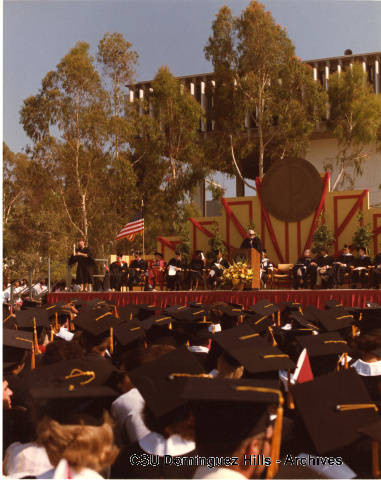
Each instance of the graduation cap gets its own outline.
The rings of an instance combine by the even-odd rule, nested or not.
[[[291,390],[298,412],[318,454],[324,454],[346,447],[360,439],[359,429],[379,420],[378,408],[372,401],[367,390],[359,376],[353,370],[349,369],[338,373],[332,373],[318,377],[312,381],[294,385]]]
[[[135,316],[136,318],[138,311],[139,313],[140,306],[135,304],[129,304],[127,305],[118,307],[118,314],[121,320],[132,320]]]
[[[140,318],[138,319],[143,320],[155,314],[158,309],[159,308],[155,305],[139,305],[139,308],[137,314],[137,318]]]
[[[175,314],[189,308],[185,305],[167,305],[165,309],[163,310],[163,314],[170,315]]]
[[[254,312],[255,313],[260,316],[262,316],[266,315],[266,317],[271,315],[274,313],[279,311],[279,306],[276,304],[272,302],[267,299],[264,299],[260,301],[249,307],[249,310]]]
[[[320,324],[327,332],[344,330],[352,326],[355,320],[353,315],[348,312],[342,307],[332,307],[327,310],[320,311],[317,315],[318,320]]]
[[[110,353],[113,353],[113,343],[114,330],[117,326],[119,322],[113,315],[112,312],[106,312],[98,315],[91,311],[82,311],[79,316],[74,319],[74,324],[83,331],[83,337],[88,344],[93,346],[100,345],[106,338],[110,337]]]
[[[281,369],[285,370],[294,368],[295,364],[288,355],[283,352],[278,348],[274,347],[265,339],[261,337],[253,329],[249,329],[244,325],[227,332],[215,335],[214,339],[226,353],[233,358],[251,374],[271,372],[277,371]]]
[[[115,329],[115,337],[119,345],[123,347],[131,347],[134,343],[145,339],[146,335],[146,331],[149,329],[153,322],[133,320],[119,324]]]
[[[26,310],[21,310],[16,313],[16,323],[18,328],[22,329],[26,328],[27,329],[37,327],[44,327],[48,326],[49,320],[49,315],[47,311],[42,308],[31,308]]]
[[[300,311],[294,311],[290,313],[290,319],[292,319],[294,324],[293,330],[300,331],[301,334],[304,330],[306,333],[310,333],[314,331],[319,331],[319,327],[315,323],[315,317],[307,312],[302,314]]]
[[[119,394],[116,390],[109,385],[117,372],[110,362],[102,358],[83,358],[58,363],[37,369],[31,374],[27,380],[32,387],[30,391],[35,401],[45,415],[55,419],[62,423],[70,423],[69,419],[74,415],[81,414],[91,415],[96,418],[100,419],[104,409],[109,407],[111,403]]]
[[[310,357],[322,357],[328,355],[338,354],[342,354],[351,350],[348,344],[338,332],[330,332],[312,336],[306,336],[298,337],[297,341],[302,348],[302,349],[306,348]]]
[[[33,333],[25,331],[3,328],[3,366],[5,370],[19,365],[25,360],[25,352],[31,352],[32,356],[32,368],[34,361],[34,338]]]
[[[113,316],[112,312],[106,312],[99,315],[97,313],[90,311],[86,312],[81,312],[74,320],[74,324],[82,330],[94,337],[102,337],[107,336],[110,329],[118,325],[118,320]]]
[[[325,309],[329,309],[337,307],[342,307],[344,306],[340,300],[334,299],[329,299],[325,304]]]
[[[172,423],[177,414],[183,415],[186,402],[182,397],[182,393],[187,379],[191,376],[196,375],[204,375],[204,371],[200,364],[191,352],[189,352],[185,346],[180,348],[160,357],[154,361],[143,365],[134,370],[129,372],[129,376],[143,397],[149,410],[158,424],[164,426],[169,423]]]
[[[243,379],[239,380],[228,379],[190,378],[185,387],[183,397],[192,403],[195,416],[195,425],[196,443],[201,455],[215,456],[229,452],[234,453],[241,442],[259,433],[265,432],[270,423],[268,406],[276,404],[277,408],[277,417],[274,424],[271,451],[271,466],[267,477],[272,478],[277,468],[277,461],[279,457],[283,416],[283,396],[276,381]]]

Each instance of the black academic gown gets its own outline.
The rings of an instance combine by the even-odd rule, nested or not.
[[[128,268],[126,262],[123,261],[121,262],[116,261],[110,264],[110,287],[114,289],[119,291],[123,285],[127,282]]]
[[[248,248],[246,249],[255,248],[260,254],[262,251],[262,249],[261,240],[257,237],[252,238],[246,237],[241,244],[240,248],[243,249]]]
[[[76,251],[77,254],[78,252],[87,254],[87,258],[81,255],[73,255],[69,260],[69,266],[77,263],[76,280],[76,284],[89,284],[93,283],[91,275],[94,273],[95,262],[92,253],[88,247],[81,248],[77,246]]]

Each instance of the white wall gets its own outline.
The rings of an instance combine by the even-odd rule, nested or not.
[[[347,184],[336,189],[336,190],[357,189],[369,189],[370,195],[370,206],[381,206],[381,190],[379,187],[381,183],[381,152],[376,152],[374,148],[365,148],[363,152],[369,155],[367,159],[363,161],[363,175],[355,177],[353,187]],[[324,166],[329,163],[333,164],[334,168],[331,174],[331,189],[338,174],[338,170],[335,164],[335,156],[337,152],[337,145],[335,139],[318,139],[311,141],[310,149],[305,158],[314,165],[320,173],[324,172]]]

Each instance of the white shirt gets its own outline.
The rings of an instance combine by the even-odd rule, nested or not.
[[[374,362],[369,363],[359,359],[352,364],[352,366],[360,376],[381,376],[381,360]]]
[[[142,413],[145,405],[145,401],[138,389],[134,388],[120,396],[112,403],[111,410],[112,415],[116,422],[120,427],[124,427],[131,442],[138,441],[150,433],[150,431],[145,424],[142,417]]]
[[[74,333],[70,332],[67,328],[63,327],[62,326],[56,336],[63,339],[67,341],[71,341],[74,336]]]
[[[12,478],[21,478],[27,476],[37,476],[53,468],[52,467],[47,454],[45,448],[34,443],[29,443],[23,444],[19,442],[10,444],[5,453],[4,462],[4,473]]]
[[[44,479],[65,479],[69,478],[75,479],[92,480],[92,479],[96,480],[103,479],[103,477],[93,470],[86,468],[81,469],[78,473],[73,468],[69,467],[68,463],[65,459],[61,459],[55,469],[54,468],[46,472],[37,478]]]
[[[246,479],[246,477],[237,471],[232,469],[221,467],[216,467],[210,468],[206,466],[201,466],[197,468],[197,469],[193,477],[199,479],[208,479],[206,478],[215,479],[213,478],[221,479],[234,479],[238,480]]]
[[[180,435],[176,434],[172,435],[168,438],[166,438],[162,435],[156,432],[151,432],[138,442],[140,447],[147,453],[153,455],[157,455],[163,458],[165,455],[178,456],[184,455],[195,450],[196,446],[194,441],[185,440]]]

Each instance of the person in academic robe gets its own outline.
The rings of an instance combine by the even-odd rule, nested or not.
[[[83,239],[78,241],[78,246],[73,245],[73,254],[68,261],[70,266],[77,263],[76,280],[76,284],[81,285],[81,291],[88,291],[88,285],[93,283],[92,276],[95,267],[95,263],[92,252],[90,250]]]
[[[156,291],[156,286],[160,285],[161,290],[164,283],[165,262],[161,253],[156,251],[154,254],[154,259],[148,272],[148,285],[151,290]]]
[[[110,268],[110,287],[116,291],[120,291],[122,286],[127,283],[128,271],[128,267],[126,262],[122,258],[122,254],[117,254],[116,261],[111,263]]]
[[[274,267],[273,263],[272,263],[268,257],[267,252],[264,248],[261,254],[260,273],[260,277],[263,287],[266,287],[267,281],[271,271],[273,271]]]
[[[293,277],[294,281],[294,289],[307,288],[308,279],[309,280],[311,290],[315,287],[317,279],[317,269],[318,265],[316,261],[311,256],[311,249],[306,249],[303,254],[303,256],[298,259],[292,270]]]
[[[372,264],[370,257],[368,256],[364,247],[360,247],[358,250],[358,255],[354,262],[354,267],[352,277],[352,284],[353,282],[352,288],[357,288],[357,284],[360,282],[362,288],[366,288],[368,280],[369,268]]]
[[[130,372],[129,377],[139,391],[145,402],[143,413],[143,418],[149,433],[135,442],[121,449],[119,456],[111,469],[111,478],[191,478],[196,468],[190,462],[181,465],[182,458],[195,456],[195,449],[193,417],[190,410],[190,405],[182,397],[185,382],[188,376],[204,374],[204,370],[193,354],[183,346],[164,355],[152,362],[145,364]],[[150,456],[151,462],[143,461]]]
[[[191,260],[189,269],[190,275],[190,290],[198,290],[199,284],[203,282],[203,272],[205,268],[206,262],[205,256],[201,250],[196,250]]]
[[[148,266],[146,261],[142,259],[141,252],[134,252],[134,259],[130,262],[129,269],[129,287],[131,291],[134,286],[141,282],[146,283]]]
[[[343,285],[345,276],[346,273],[350,273],[354,263],[354,259],[353,255],[350,251],[350,247],[345,244],[342,250],[342,252],[333,263],[332,270],[333,268],[333,282],[335,287],[339,287]]]
[[[254,230],[249,228],[248,233],[248,237],[243,240],[240,247],[242,249],[246,249],[255,248],[260,254],[262,250],[262,246],[260,238],[256,236],[256,234]]]
[[[332,288],[333,284],[333,271],[332,266],[334,261],[333,257],[328,254],[328,250],[325,248],[321,250],[320,255],[315,259],[318,265],[317,269],[321,282],[322,288]]]
[[[373,263],[373,267],[371,275],[372,280],[372,284],[374,288],[378,289],[380,288],[381,276],[381,253],[378,253],[375,257]]]
[[[229,263],[223,256],[222,252],[218,251],[214,262],[211,263],[208,274],[208,279],[210,284],[212,288],[217,288],[221,281],[223,274],[223,270],[229,267]]]
[[[356,338],[355,343],[356,348],[359,353],[358,357],[351,365],[361,377],[371,397],[375,401],[381,401],[381,328],[374,328]]]
[[[184,268],[182,261],[182,257],[181,252],[177,251],[175,253],[175,257],[171,258],[168,263],[167,270],[167,284],[168,290],[181,290],[181,273]]]

